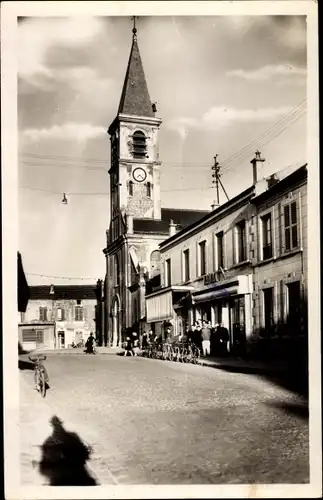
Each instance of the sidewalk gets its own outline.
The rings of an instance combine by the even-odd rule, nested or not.
[[[55,354],[56,355],[86,355],[84,346],[83,348],[75,348],[53,349],[39,349],[28,352],[24,352],[23,355],[34,355],[38,354],[49,355]],[[96,355],[115,355],[123,352],[123,348],[113,347],[96,347]]]
[[[246,373],[268,374],[277,375],[282,375],[287,374],[288,370],[286,363],[276,361],[268,362],[264,362],[252,360],[245,360],[241,358],[233,358],[228,357],[224,358],[218,357],[202,357],[198,360],[198,364],[203,366],[207,366],[226,370],[231,371],[236,371]]]

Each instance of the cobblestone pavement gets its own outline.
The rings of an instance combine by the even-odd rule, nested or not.
[[[82,441],[91,445],[93,453],[87,464],[91,475],[101,484],[219,484],[264,483],[303,483],[309,481],[308,448],[308,425],[306,404],[301,398],[254,375],[230,373],[211,368],[132,357],[108,356],[60,356],[49,354],[46,361],[51,387],[44,400],[33,388],[33,372],[27,369],[20,370],[21,404],[21,461],[22,483],[31,485],[46,484],[45,479],[39,474],[37,463],[40,457],[40,446],[51,433],[50,419],[55,415],[62,420],[66,430],[76,432]]]

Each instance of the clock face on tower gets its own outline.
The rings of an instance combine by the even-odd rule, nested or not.
[[[146,179],[147,175],[146,171],[143,168],[139,167],[137,168],[135,168],[133,172],[133,176],[134,180],[138,182],[142,182]]]

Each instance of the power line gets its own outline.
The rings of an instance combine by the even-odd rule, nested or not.
[[[241,155],[245,153],[263,139],[269,137],[277,131],[275,130],[287,124],[299,113],[304,114],[306,107],[306,98],[292,108],[290,112],[280,119],[268,129],[255,139],[249,143],[240,150],[223,160],[222,164],[222,168],[229,163],[235,162],[239,159]],[[78,161],[82,161],[83,163],[92,162],[102,164],[102,163],[107,164],[107,160],[92,158],[87,158],[67,156],[43,155],[35,153],[19,153],[19,155],[23,157],[47,160]],[[174,167],[179,166],[179,168],[186,168],[188,167],[195,168],[195,166],[203,167],[201,166],[209,167],[209,163],[199,162],[162,162],[163,165],[171,165]],[[72,166],[66,165],[65,168],[83,168],[91,170],[101,169],[107,171],[107,169],[103,167],[91,167],[79,165],[77,166]],[[32,164],[25,162],[24,165],[35,166],[43,166],[38,164]],[[54,164],[47,166],[63,167],[60,165]]]
[[[107,168],[101,167],[91,167],[84,165],[61,165],[56,163],[54,164],[50,164],[30,163],[25,161],[21,161],[22,164],[28,166],[45,168],[48,167],[70,169],[75,169],[82,168],[88,170],[100,170],[104,172],[108,172]]]
[[[242,161],[250,154],[249,150],[257,145],[261,147],[269,143],[283,133],[286,129],[292,125],[304,115],[306,106],[306,101],[305,99],[298,104],[298,105],[294,107],[292,111],[278,121],[266,131],[259,136],[239,151],[229,157],[222,162],[223,165],[234,163],[239,160]],[[185,188],[161,190],[161,192],[175,192],[184,191],[188,192],[195,191],[203,191],[211,188],[204,187],[199,188]],[[107,196],[110,194],[106,192],[100,193],[101,192],[87,193],[69,193],[65,192],[68,195],[93,196]],[[20,186],[21,188],[36,191],[48,192],[50,193],[61,194],[64,190],[60,191],[56,191],[30,187],[26,186]],[[232,168],[224,167],[222,172],[227,173],[236,170],[236,168]],[[104,169],[104,167],[90,167],[84,166],[84,168],[93,169]],[[56,157],[61,159],[67,157]],[[74,168],[74,166],[67,166],[70,168]],[[41,155],[34,155],[39,157]]]
[[[106,160],[87,158],[75,157],[69,156],[71,157],[66,157],[50,155],[43,155],[31,153],[19,153],[19,156],[26,157],[26,159],[33,159],[31,158],[46,160],[54,160],[71,161],[75,161],[87,163],[87,162],[98,163],[103,163],[107,164],[110,161]],[[203,162],[168,162],[162,161],[161,163],[164,165],[180,165],[178,166],[185,165],[183,166],[192,165],[209,165],[209,163]],[[105,167],[101,167],[102,169]]]
[[[64,191],[64,193],[68,196],[103,196],[107,196],[111,194],[107,192],[92,192],[94,193],[88,192],[70,192]],[[35,188],[27,186],[20,185],[19,187],[23,189],[27,189],[27,190],[44,192],[48,193],[62,195],[63,191],[58,191],[50,190],[39,188]],[[207,189],[213,189],[209,187],[202,187],[200,188],[185,188],[173,189],[169,189],[159,190],[162,192],[166,192],[187,191],[203,191]]]
[[[107,168],[94,166],[92,167],[85,165],[67,165],[55,163],[31,163],[25,160],[21,160],[20,163],[26,166],[34,167],[47,168],[47,167],[52,168],[58,168],[75,169],[82,168],[88,170],[100,170],[107,173],[109,172]],[[170,165],[174,168],[178,168],[183,169],[194,168],[194,169],[198,168],[202,170],[209,168],[209,163],[205,163],[187,164],[186,163],[178,164],[165,162],[167,163],[162,162],[162,165]]]
[[[73,277],[55,276],[43,274],[31,273],[25,273],[26,275],[31,276],[36,276],[44,278],[62,279],[67,280],[96,280],[99,278],[95,277]]]
[[[303,112],[298,115],[294,117],[289,121],[291,122],[286,123],[285,126],[281,127],[273,134],[269,136],[266,140],[260,141],[257,143],[255,143],[253,147],[258,147],[258,149],[261,148],[271,142],[279,136],[288,128],[298,121],[303,115],[304,117],[304,112]],[[234,159],[232,163],[234,163],[239,160],[241,162],[245,160],[249,155],[251,151],[247,151],[235,160]],[[226,173],[230,172],[235,171],[237,167],[230,168],[226,167],[222,170]]]
[[[302,108],[306,108],[306,104],[305,99],[295,106],[291,112],[286,115],[279,120],[272,126],[263,133],[240,150],[225,159],[222,163],[224,165],[233,161],[236,161],[241,154],[254,147],[260,140],[264,139],[268,136],[270,136],[274,133],[276,129],[281,127],[288,123],[293,117],[299,113],[304,114],[304,110]]]

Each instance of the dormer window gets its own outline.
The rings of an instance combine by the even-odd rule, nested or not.
[[[140,131],[136,131],[133,135],[133,154],[134,158],[140,159],[141,158],[145,158],[146,154],[146,137],[144,133]]]

